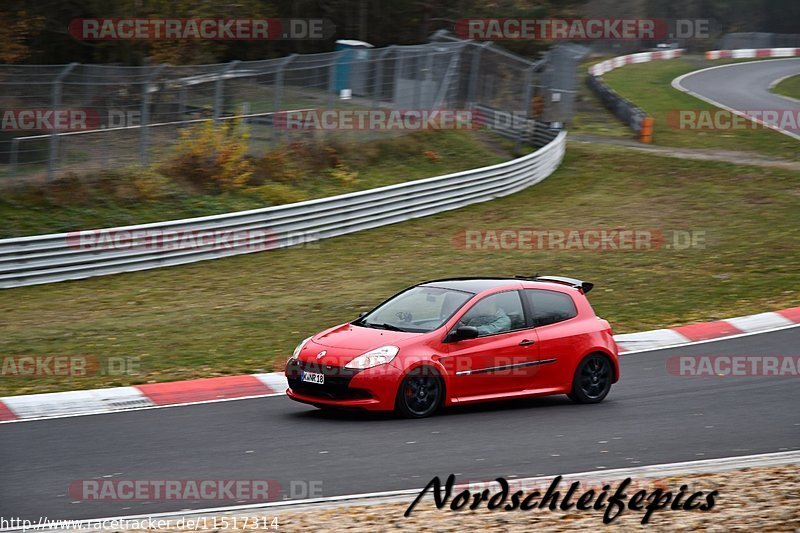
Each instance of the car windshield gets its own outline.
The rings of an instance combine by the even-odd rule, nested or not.
[[[471,293],[460,291],[429,286],[418,286],[405,291],[384,303],[365,316],[354,322],[355,325],[390,330],[422,333],[432,331],[440,327],[468,300],[473,296]]]

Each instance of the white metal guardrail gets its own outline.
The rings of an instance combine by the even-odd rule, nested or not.
[[[312,235],[314,239],[323,239],[438,213],[511,194],[542,181],[558,167],[564,155],[566,131],[557,132],[540,125],[536,137],[547,143],[543,147],[522,157],[496,165],[369,190],[274,207],[204,217],[83,232],[44,235],[0,240],[0,289],[69,280],[183,264],[297,244],[297,235]],[[255,243],[253,235],[260,235],[265,241]],[[222,234],[222,244],[214,239]],[[164,243],[174,238],[171,245]]]

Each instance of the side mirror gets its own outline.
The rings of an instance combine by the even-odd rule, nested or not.
[[[461,326],[447,336],[446,342],[457,342],[459,341],[477,338],[479,335],[478,329],[473,326]]]
[[[366,312],[363,312],[359,313],[358,318],[362,318],[368,314],[368,312],[364,311]]]

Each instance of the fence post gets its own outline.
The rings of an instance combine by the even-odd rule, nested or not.
[[[426,58],[424,70],[424,78],[420,86],[423,97],[425,101],[424,102],[418,102],[416,108],[418,109],[423,108],[429,108],[433,106],[433,102],[430,102],[430,97],[428,89],[428,81],[431,81],[431,87],[433,87],[434,76],[433,75],[434,55],[443,55],[437,51],[433,53],[426,54]]]
[[[522,108],[524,115],[524,125],[521,129],[514,148],[515,152],[519,153],[524,135],[527,137],[527,127],[529,123],[531,104],[535,65],[533,64],[526,69],[524,80],[523,97]],[[514,127],[514,123],[517,119],[512,115],[512,127]]]
[[[215,123],[219,119],[223,105],[223,97],[225,76],[241,61],[235,60],[227,65],[218,76],[215,85],[214,105],[213,116]]]
[[[447,98],[451,87],[451,79],[458,76],[458,70],[460,62],[462,47],[455,51],[451,52],[451,56],[446,69],[444,73],[438,90],[434,96],[434,100],[432,106],[433,109],[440,109],[446,101],[451,108],[455,104]]]
[[[339,60],[344,57],[353,55],[351,49],[343,49],[336,52],[331,64],[328,68],[328,108],[333,110],[334,103],[338,97],[336,89],[337,77],[339,65]],[[352,58],[349,63],[352,65]]]
[[[141,110],[140,139],[140,165],[145,166],[148,162],[149,135],[150,109],[150,84],[166,65],[162,63],[154,69],[147,77],[144,82]]]
[[[273,109],[273,125],[272,132],[274,141],[276,126],[275,119],[281,108],[281,100],[284,83],[284,70],[288,65],[298,54],[291,54],[280,62],[276,75],[275,82]]]
[[[383,82],[383,62],[387,54],[395,48],[394,44],[379,53],[377,63],[376,85],[373,96],[373,109],[379,107],[379,102],[382,94]]]
[[[79,63],[69,63],[58,75],[54,81],[51,96],[51,106],[54,113],[56,113],[61,104],[62,90],[62,81]],[[48,162],[48,170],[47,177],[48,181],[52,181],[54,176],[55,168],[55,163],[58,158],[58,143],[59,139],[58,134],[54,128],[50,136],[50,142]]]
[[[477,97],[477,86],[479,78],[480,63],[482,54],[484,49],[491,45],[491,42],[487,42],[481,44],[469,43],[477,47],[473,56],[470,68],[470,76],[467,99],[469,107],[473,107],[476,103]]]
[[[347,62],[348,68],[352,68],[354,53],[353,49],[343,49],[333,53],[336,54],[328,68],[328,109],[333,111],[337,106],[337,102],[341,94],[337,91],[337,79],[340,67],[340,59],[342,63]],[[324,128],[322,130],[322,136],[326,141],[330,136],[331,132]],[[352,90],[352,86],[347,88]]]
[[[403,73],[404,59],[404,54],[402,49],[398,49],[397,56],[395,63],[395,71],[393,87],[392,98],[392,107],[396,108],[398,96],[397,94],[399,90],[399,84],[402,78]]]

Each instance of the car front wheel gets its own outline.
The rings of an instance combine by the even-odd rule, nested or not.
[[[443,401],[444,391],[441,379],[432,372],[416,370],[408,374],[402,381],[397,394],[396,403],[396,412],[401,416],[408,418],[421,418],[429,416],[437,410]]]
[[[571,393],[567,395],[577,403],[597,403],[603,400],[609,392],[613,381],[613,376],[614,372],[610,361],[606,356],[599,354],[590,354],[583,359],[576,370],[573,381]]]

